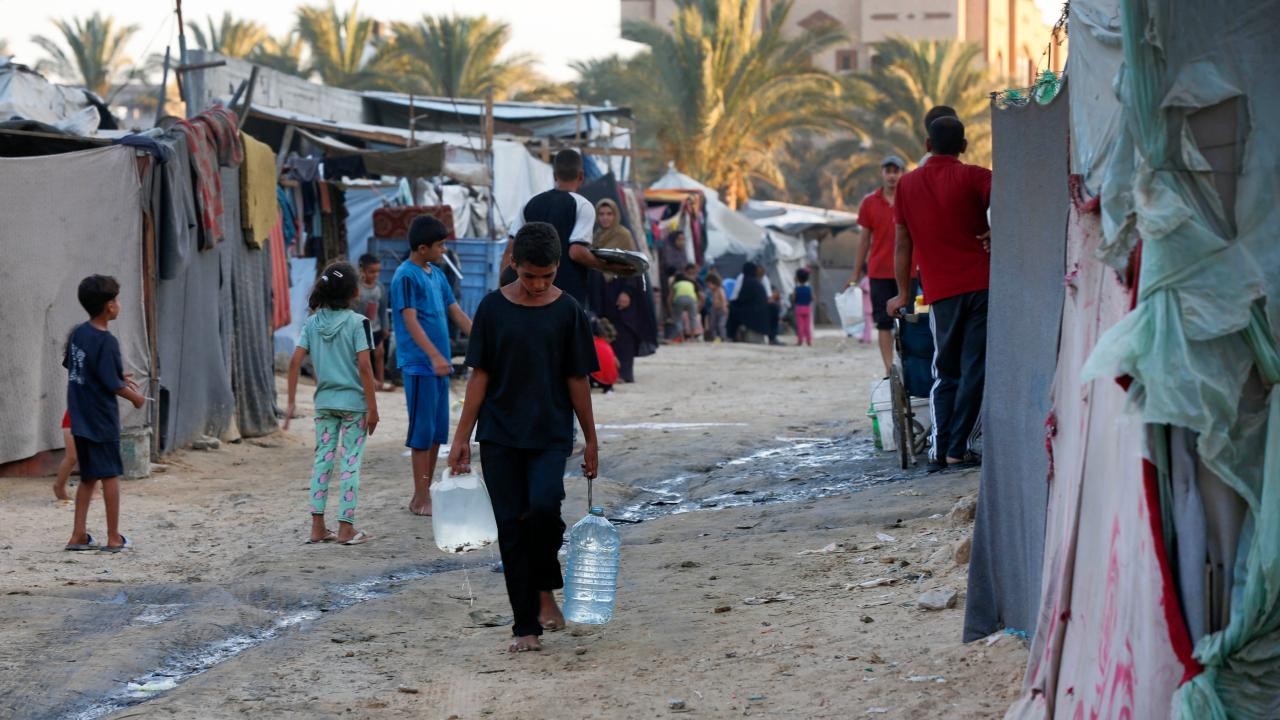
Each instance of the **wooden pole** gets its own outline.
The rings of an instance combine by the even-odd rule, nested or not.
[[[188,56],[186,43],[185,30],[181,0],[176,0],[176,10],[178,30],[179,50],[179,64],[185,66],[188,61]],[[179,92],[180,98],[187,106],[187,114],[189,118],[192,115],[194,110],[190,100],[186,95],[185,84],[179,77]]]
[[[158,105],[155,123],[158,126],[164,116],[165,106],[167,98],[167,82],[170,66],[170,47],[166,45],[163,68],[162,78],[162,82],[160,83]]]
[[[259,66],[254,65],[251,70],[250,75],[245,93],[245,98],[239,114],[240,123],[243,124],[247,117],[250,110],[255,87],[259,72]]]
[[[288,125],[285,129],[280,149],[277,155],[276,162],[276,169],[277,177],[281,173],[283,165],[288,154],[293,139],[296,132],[296,126],[292,125]]]
[[[494,140],[494,105],[493,90],[490,88],[486,90],[484,120],[484,146],[489,171],[490,189],[488,207],[488,219],[490,238],[495,240],[498,236],[497,229],[494,225],[494,210],[495,194],[494,189],[496,184],[495,171]]]

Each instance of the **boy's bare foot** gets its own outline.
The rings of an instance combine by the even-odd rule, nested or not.
[[[71,499],[67,492],[65,483],[62,483],[55,481],[52,486],[55,497],[58,501],[69,502]]]
[[[541,651],[542,647],[539,636],[533,635],[521,636],[515,638],[508,647],[508,651],[512,653],[516,653],[536,651]]]
[[[549,591],[540,591],[540,609],[538,619],[544,629],[553,632],[565,629],[565,619],[556,601],[553,593]]]
[[[432,512],[432,505],[429,497],[424,501],[415,497],[410,501],[409,508],[412,514],[423,516],[431,516]]]

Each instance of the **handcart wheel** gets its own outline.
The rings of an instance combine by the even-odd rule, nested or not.
[[[914,451],[915,437],[911,408],[899,366],[895,362],[890,371],[890,380],[894,437],[901,469],[907,469],[914,461],[915,455]]]

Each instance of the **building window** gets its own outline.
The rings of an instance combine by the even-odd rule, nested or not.
[[[840,72],[849,72],[858,70],[858,66],[857,51],[852,49],[836,51],[836,70]]]
[[[896,13],[874,13],[870,15],[870,19],[876,21],[894,21],[899,19],[899,15]]]
[[[953,16],[950,12],[926,12],[923,17],[927,20],[936,20],[949,19]]]

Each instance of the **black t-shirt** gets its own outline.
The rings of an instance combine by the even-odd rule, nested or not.
[[[467,366],[488,371],[489,380],[486,394],[478,416],[477,440],[523,449],[571,449],[573,411],[567,379],[586,376],[599,369],[588,319],[579,304],[567,293],[546,306],[534,307],[519,305],[508,300],[499,289],[486,295],[475,312],[466,360]]]
[[[96,442],[117,441],[120,436],[120,418],[115,392],[124,386],[123,367],[118,341],[110,332],[97,329],[87,322],[75,328],[68,339],[63,365],[68,371],[68,385],[67,398],[72,435]]]
[[[581,306],[586,307],[588,286],[588,268],[572,260],[568,255],[571,242],[583,240],[574,236],[579,222],[580,196],[575,193],[554,189],[536,195],[524,206],[522,216],[524,223],[537,221],[549,223],[555,228],[559,236],[561,248],[561,258],[554,284],[573,297]]]

